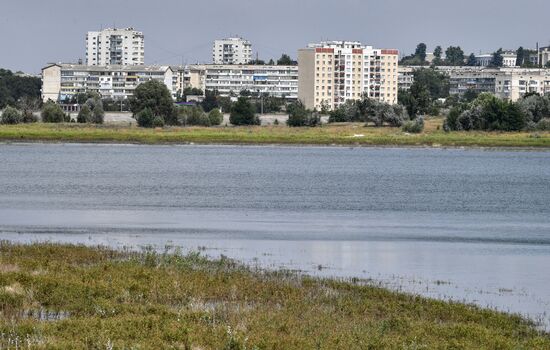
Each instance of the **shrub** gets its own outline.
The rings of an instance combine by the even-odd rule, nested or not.
[[[66,121],[66,116],[61,107],[57,104],[53,102],[48,102],[43,106],[41,114],[42,121],[46,123],[61,123]]]
[[[90,108],[87,104],[84,104],[78,114],[77,118],[77,122],[80,123],[86,123],[91,119],[92,113],[91,109]]]
[[[1,116],[1,120],[0,120],[2,124],[17,124],[21,123],[22,119],[21,113],[15,108],[8,106],[3,111]]]
[[[542,118],[536,125],[536,129],[542,131],[550,131],[550,118]]]
[[[38,118],[32,111],[28,110],[22,113],[22,122],[25,123],[34,123],[38,122]]]
[[[154,118],[153,113],[151,109],[147,107],[140,111],[136,116],[138,126],[143,127],[149,128],[153,127],[153,120]]]
[[[160,116],[156,116],[153,118],[152,125],[154,127],[164,127],[165,124],[164,119],[164,118]]]
[[[90,116],[87,118],[88,122],[96,124],[103,124],[104,122],[104,112],[103,105],[102,101],[98,98],[92,98],[87,100],[86,105],[88,105],[90,108],[92,112]]]
[[[250,103],[245,97],[239,97],[238,101],[232,106],[230,116],[230,123],[234,125],[260,125],[260,120],[255,114],[254,107]]]
[[[192,107],[184,107],[179,110],[178,113],[179,124],[186,126],[186,125],[195,126],[211,126],[210,120],[207,114],[203,110],[200,106],[194,106]]]
[[[402,129],[403,132],[414,133],[420,133],[423,131],[424,127],[424,121],[422,117],[417,117],[415,120],[409,121],[403,124]]]
[[[287,111],[289,112],[289,116],[287,121],[287,125],[291,127],[297,127],[308,126],[313,127],[320,124],[320,117],[318,113],[306,109],[304,105],[300,102],[295,102],[287,107]]]
[[[208,118],[210,122],[210,125],[220,125],[223,121],[223,115],[220,111],[220,110],[216,108],[211,110],[208,115]]]

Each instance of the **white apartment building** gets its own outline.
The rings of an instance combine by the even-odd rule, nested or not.
[[[51,100],[58,102],[66,100],[79,93],[96,92],[100,94],[103,98],[122,99],[126,99],[132,96],[136,87],[140,84],[153,79],[163,82],[171,93],[174,98],[175,96],[176,78],[172,70],[169,66],[124,66],[120,65],[112,66],[93,66],[70,64],[50,64],[42,69],[42,98],[44,102]]]
[[[538,56],[538,62],[542,67],[546,67],[546,66],[550,60],[550,47],[543,47],[539,49]]]
[[[399,66],[398,69],[398,90],[409,90],[414,82],[414,75],[415,67],[409,66]]]
[[[124,65],[144,65],[144,36],[142,32],[137,31],[132,28],[118,29],[113,29],[110,28],[99,31],[91,31],[87,33],[86,42],[86,64],[90,66]]]
[[[517,55],[515,51],[506,51],[502,53],[503,61],[503,67],[516,67]],[[476,55],[476,59],[477,65],[482,67],[486,67],[490,66],[493,58],[493,54],[479,54],[481,55]]]
[[[250,41],[241,38],[235,37],[234,38],[230,38],[214,41],[212,55],[214,64],[223,65],[230,64],[249,64],[252,59],[252,47]]]
[[[492,93],[501,98],[513,101],[516,101],[529,92],[534,92],[544,95],[550,95],[550,69],[510,68],[494,68],[472,67],[438,67],[439,70],[444,70],[449,75],[450,89],[450,94],[461,94],[470,89],[474,90],[479,93],[486,92]]]
[[[206,90],[215,91],[222,96],[238,96],[244,90],[254,93],[266,94],[270,96],[294,100],[298,98],[298,66],[266,65],[193,65],[178,70],[178,87],[181,91],[187,87],[199,88],[204,91]]]
[[[305,49],[300,49],[298,54],[299,70],[299,99],[310,109],[320,109],[324,107],[332,110],[347,101],[359,99],[364,95],[374,99],[392,104],[397,103],[398,89],[398,50],[376,49],[371,46],[365,46],[359,42],[341,41],[329,41],[310,45]]]

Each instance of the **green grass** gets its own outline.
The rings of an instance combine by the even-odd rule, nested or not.
[[[212,261],[195,254],[184,255],[172,253],[158,254],[148,251],[138,253],[115,251],[103,248],[50,244],[18,245],[2,242],[0,248],[0,349],[24,349],[310,349],[550,349],[550,336],[537,331],[532,324],[519,317],[460,304],[432,300],[351,282],[305,277],[286,272],[268,272],[249,269],[226,259]],[[36,315],[39,310],[50,312],[50,320],[41,320],[28,315]]]
[[[0,125],[0,141],[10,141],[83,142],[103,142],[157,144],[184,143],[255,144],[297,144],[320,145],[366,145],[439,146],[450,147],[467,146],[490,147],[550,147],[550,132],[515,132],[511,133],[495,132],[454,132],[446,133],[441,130],[442,118],[427,120],[425,131],[420,134],[405,134],[398,128],[383,128],[365,127],[361,124],[326,125],[314,128],[289,128],[285,126],[241,127],[217,127],[209,128],[195,127],[185,128],[177,127],[158,129],[145,129],[134,127],[109,125],[97,126],[69,124],[54,124]]]

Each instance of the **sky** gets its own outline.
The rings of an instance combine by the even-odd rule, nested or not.
[[[460,45],[466,53],[491,52],[499,48],[514,49],[519,47],[534,48],[537,42],[542,46],[550,46],[549,0],[532,0],[528,2],[513,0],[197,0],[46,0],[2,0],[0,6],[0,67],[30,73],[39,73],[42,67],[51,62],[74,62],[85,57],[85,36],[87,31],[110,27],[133,27],[145,34],[145,64],[211,63],[212,40],[238,35],[250,40],[260,59],[277,59],[284,52],[295,58],[298,49],[310,43],[325,40],[355,40],[380,48],[398,48],[402,54],[411,54],[419,42],[426,42],[430,53],[436,45]]]

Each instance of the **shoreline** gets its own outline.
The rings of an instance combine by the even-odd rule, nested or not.
[[[441,301],[387,289],[360,279],[339,280],[334,278],[317,278],[291,271],[266,271],[225,258],[211,259],[197,253],[181,254],[176,250],[167,250],[163,253],[145,249],[140,252],[110,249],[105,247],[47,243],[18,244],[4,241],[0,243],[0,275],[4,286],[0,293],[9,296],[0,315],[0,330],[9,327],[21,338],[40,339],[42,345],[63,343],[68,347],[79,347],[83,341],[100,341],[100,335],[109,332],[118,346],[161,344],[165,346],[186,343],[193,347],[220,348],[232,339],[253,347],[259,345],[268,348],[282,344],[284,348],[310,348],[319,340],[324,348],[355,348],[367,345],[392,348],[414,343],[418,346],[429,348],[436,346],[458,344],[468,348],[543,348],[550,345],[550,334],[537,329],[535,323],[515,314],[509,314],[458,302]],[[53,319],[34,319],[33,310],[42,310],[53,314]],[[28,309],[22,318],[15,317],[8,323],[3,314],[17,315]],[[153,329],[146,326],[152,319],[158,326]],[[131,332],[126,326],[133,324]],[[218,322],[203,322],[214,319]]]
[[[178,145],[294,146],[345,147],[416,148],[449,149],[471,148],[476,149],[509,149],[546,150],[550,149],[550,132],[453,132],[445,133],[441,129],[442,118],[429,120],[426,124],[426,130],[419,134],[404,133],[398,128],[383,127],[379,128],[367,127],[361,124],[333,124],[312,128],[291,128],[284,126],[222,127],[170,127],[159,129],[147,129],[109,124],[98,126],[75,124],[31,124],[10,126],[0,125],[0,143],[56,143]]]

